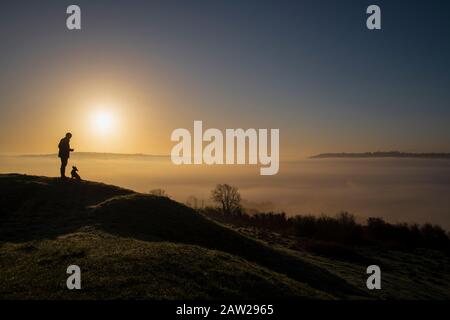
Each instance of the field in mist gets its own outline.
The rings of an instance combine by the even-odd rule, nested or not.
[[[259,166],[176,166],[172,164],[169,157],[80,155],[75,153],[69,161],[68,172],[72,165],[76,165],[82,178],[116,185],[142,192],[148,192],[153,189],[164,189],[173,199],[185,203],[189,196],[194,196],[210,205],[210,190],[218,183],[227,183],[238,186],[247,207],[268,211],[272,210],[279,211],[283,210],[288,214],[334,214],[344,210],[354,214],[362,221],[369,216],[382,217],[391,222],[415,222],[420,223],[431,222],[450,230],[450,160],[402,159],[339,159],[305,160],[281,163],[279,174],[275,176],[259,176]],[[0,173],[24,173],[34,175],[57,176],[59,172],[59,159],[55,156],[0,156]]]

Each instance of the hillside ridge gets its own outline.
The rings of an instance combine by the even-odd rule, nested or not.
[[[140,193],[114,186],[90,181],[79,182],[71,180],[63,181],[58,178],[43,177],[15,174],[1,174],[0,179],[1,206],[0,211],[0,241],[3,247],[0,253],[6,259],[23,259],[36,258],[42,250],[51,250],[58,261],[60,254],[59,249],[71,252],[83,244],[82,254],[75,254],[76,259],[81,259],[80,263],[90,265],[95,269],[99,267],[93,260],[98,254],[98,248],[103,248],[101,254],[108,256],[115,255],[116,264],[126,263],[132,270],[142,265],[139,256],[134,256],[132,263],[126,253],[131,247],[141,253],[143,261],[149,259],[146,250],[169,246],[176,255],[180,256],[179,263],[175,260],[173,268],[190,275],[192,264],[185,261],[198,258],[199,265],[210,265],[211,261],[205,258],[210,255],[230,258],[236,268],[246,270],[259,279],[257,273],[262,272],[286,289],[285,295],[291,296],[332,298],[336,297],[365,296],[366,294],[339,277],[288,252],[270,247],[257,240],[246,237],[227,227],[205,217],[188,207],[169,198]],[[168,274],[170,268],[156,273],[150,268],[146,271],[156,277],[172,277],[173,273]],[[257,293],[250,294],[237,284],[235,296],[251,297]],[[204,256],[191,257],[193,246],[202,252]],[[216,276],[212,282],[217,281],[223,276],[219,270],[215,270]],[[12,272],[13,266],[3,265],[4,273]],[[22,246],[42,249],[38,250],[21,250]],[[258,294],[269,296],[273,293],[269,290]],[[261,281],[263,286],[269,286],[266,279]],[[78,236],[79,242],[68,241]],[[52,293],[43,290],[44,297]],[[108,296],[116,296],[113,289]],[[210,292],[204,297],[215,297]],[[111,282],[119,281],[116,276]],[[88,253],[97,252],[92,257]],[[129,248],[123,244],[128,242]],[[226,267],[222,266],[225,273]]]

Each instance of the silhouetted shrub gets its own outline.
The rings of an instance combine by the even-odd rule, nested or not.
[[[296,235],[302,237],[308,237],[316,239],[346,243],[351,243],[360,242],[362,238],[362,226],[357,224],[353,215],[346,212],[342,212],[335,217],[331,217],[323,215],[319,217],[311,216],[296,216],[291,219]]]
[[[437,225],[425,224],[420,228],[420,232],[422,236],[422,240],[423,242],[427,247],[436,248],[448,247],[450,242],[450,240],[447,235],[445,231],[441,227]]]
[[[387,245],[399,247],[409,248],[424,247],[436,249],[443,249],[448,250],[450,247],[450,240],[445,231],[439,226],[429,224],[425,224],[422,226],[415,224],[409,225],[405,223],[399,224],[390,224],[379,218],[368,218],[366,229],[367,236],[369,240],[374,241],[381,242]]]

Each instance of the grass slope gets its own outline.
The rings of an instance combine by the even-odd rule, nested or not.
[[[93,182],[61,181],[55,178],[9,174],[0,176],[0,284],[0,298],[15,298],[62,299],[83,298],[87,299],[138,298],[164,299],[187,298],[338,298],[367,297],[367,293],[327,269],[282,249],[276,249],[208,219],[189,208],[167,198],[141,194],[125,189]],[[69,264],[77,264],[81,267],[83,290],[74,292],[65,289],[66,269]]]
[[[255,228],[239,227],[233,227],[239,232],[250,237],[258,239],[273,247],[284,248],[302,259],[327,270],[344,279],[355,286],[361,286],[365,284],[366,278],[365,270],[368,265],[375,264],[381,267],[382,273],[382,290],[369,291],[373,299],[438,300],[450,300],[450,257],[447,252],[423,248],[406,250],[392,249],[384,247],[368,246],[363,247],[351,246],[283,235]]]

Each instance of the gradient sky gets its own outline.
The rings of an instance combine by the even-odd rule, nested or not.
[[[179,127],[192,128],[193,120],[203,120],[208,128],[280,128],[282,159],[293,159],[323,152],[395,150],[419,152],[450,152],[450,1],[359,1],[355,0],[325,1],[124,1],[27,1],[15,0],[0,2],[0,153],[54,153],[60,138],[69,130],[74,134],[72,145],[79,151],[169,154],[171,149],[170,132]],[[108,109],[115,115],[117,125],[113,133],[102,135],[92,129],[89,119],[97,109]],[[68,31],[65,26],[66,6],[77,3],[82,9],[82,31]],[[382,10],[382,31],[367,31],[365,10],[369,4],[378,4]]]

